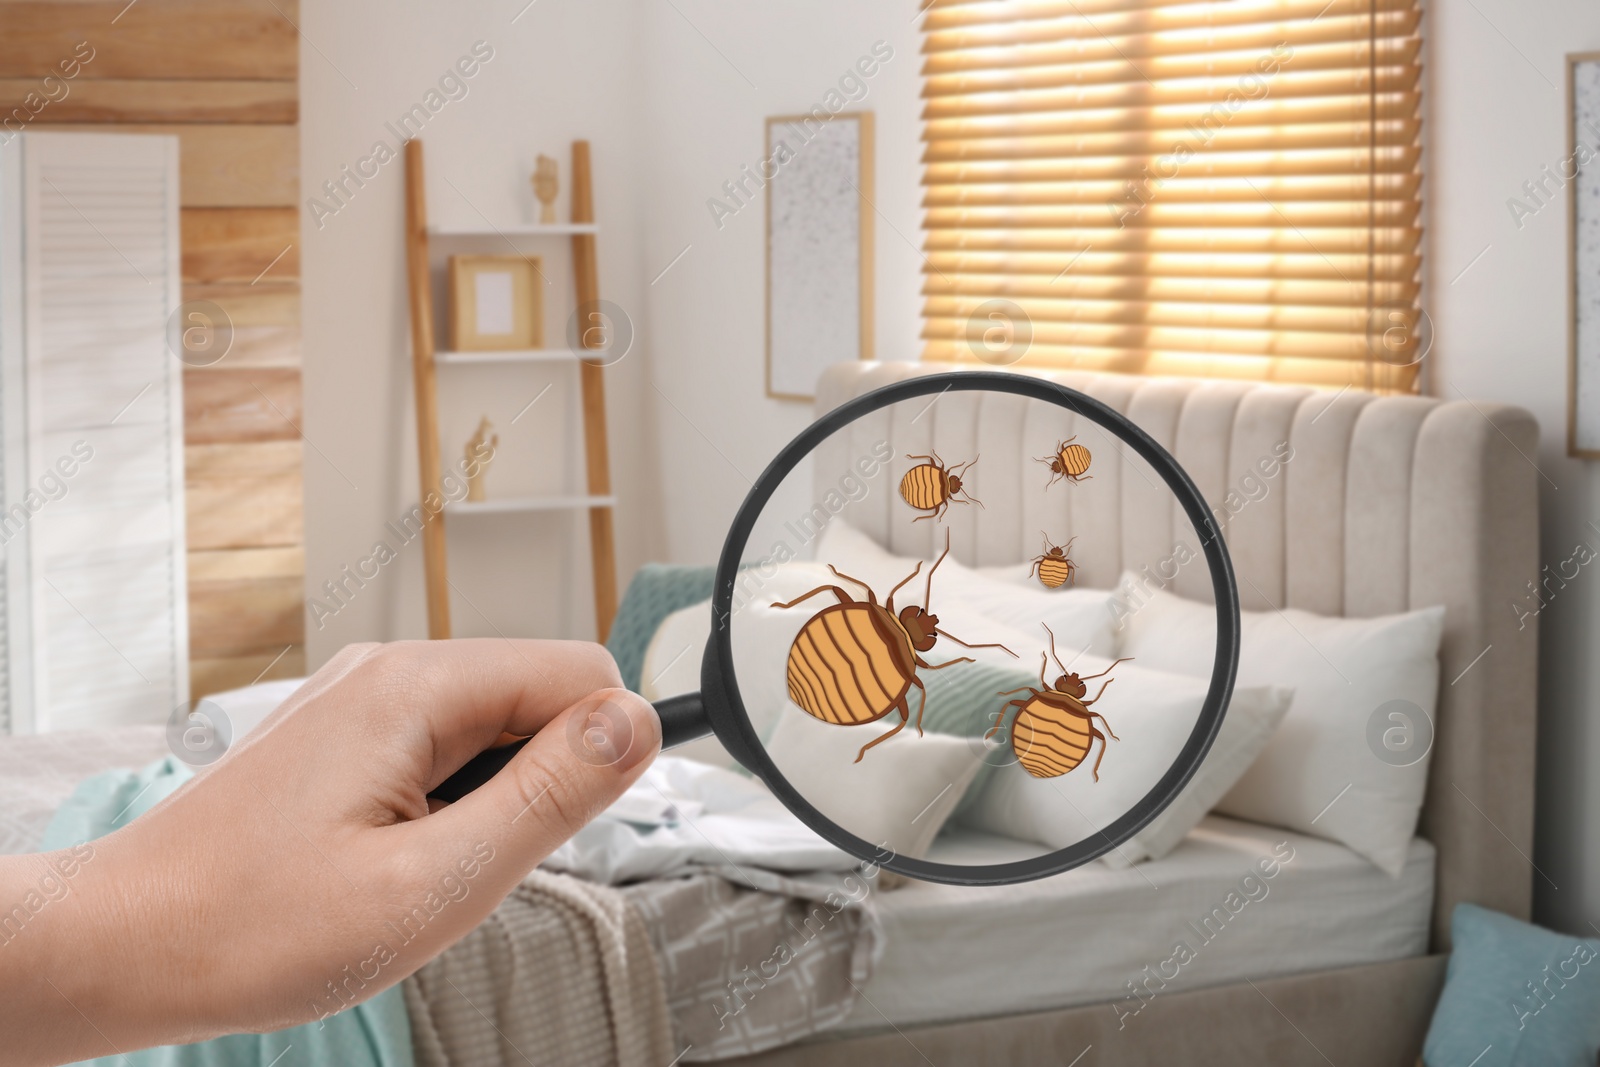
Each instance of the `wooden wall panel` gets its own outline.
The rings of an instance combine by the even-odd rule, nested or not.
[[[240,648],[263,643],[274,648],[301,643],[304,638],[303,576],[299,574],[278,577],[194,582],[190,589],[191,654],[197,656],[236,654]]]
[[[217,582],[280,578],[301,575],[304,569],[304,548],[298,544],[287,546],[218,551],[196,550],[189,554],[187,570],[190,582]]]
[[[299,20],[296,0],[138,0],[86,0],[77,3],[58,0],[0,0],[0,78],[39,78],[72,55],[79,42],[89,41],[95,52],[77,76],[86,79],[233,79],[294,81],[297,76],[298,34],[291,20]]]
[[[299,274],[298,232],[298,211],[293,208],[189,208],[181,211],[183,278],[185,282],[251,282],[267,273],[276,278],[297,278]]]
[[[301,437],[298,91],[297,0],[46,0],[0,0],[0,117],[33,129],[105,130],[174,134],[180,142],[183,299],[216,302],[234,328],[233,345],[218,365],[185,372],[185,449],[190,588],[192,696],[304,672],[303,443]],[[50,83],[55,100],[42,103],[43,78],[77,55],[75,76]]]
[[[190,553],[209,550],[299,546],[303,544],[303,445],[298,439],[291,441],[186,446],[186,486]]]
[[[274,275],[281,262],[265,278],[253,284],[225,283],[212,284],[198,283],[183,285],[184,301],[208,300],[222,307],[234,327],[271,326],[298,326],[300,322],[300,288],[297,281],[274,281]]]
[[[198,691],[211,692],[247,685],[259,680],[297,676],[304,673],[303,547],[297,546],[218,551],[192,550],[188,561],[192,639],[191,683]]]
[[[191,690],[196,696],[244,687],[253,683],[305,676],[306,666],[303,644],[288,646],[276,653],[267,652],[217,657],[191,657]]]
[[[0,79],[0,116],[19,108],[33,115],[35,121],[54,124],[206,123],[211,124],[269,124],[294,125],[298,120],[297,84],[292,81],[227,81],[94,79],[84,76],[66,83],[65,95],[54,85],[41,92],[42,70],[34,70],[31,77]],[[0,19],[11,5],[0,0]]]
[[[184,371],[185,441],[189,445],[298,440],[301,417],[301,380],[298,368],[233,368],[227,359],[213,367]]]
[[[236,326],[234,330],[234,340],[225,360],[229,369],[272,368],[297,369],[301,366],[301,331],[299,326]]]

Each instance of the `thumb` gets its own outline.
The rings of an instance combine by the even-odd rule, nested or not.
[[[599,690],[571,705],[541,728],[501,771],[475,792],[423,819],[439,843],[486,839],[503,848],[509,863],[498,869],[514,883],[618,798],[638,778],[660,750],[661,724],[655,709],[640,696],[623,688]]]

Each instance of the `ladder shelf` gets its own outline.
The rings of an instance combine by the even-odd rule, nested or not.
[[[600,642],[606,640],[617,604],[613,515],[616,500],[611,491],[607,437],[603,366],[568,348],[465,352],[436,351],[429,239],[470,241],[519,237],[570,237],[576,306],[595,307],[599,301],[589,142],[572,142],[571,219],[568,223],[478,227],[431,226],[427,223],[422,143],[414,138],[406,143],[406,227],[407,269],[421,497],[443,496],[436,371],[438,367],[507,364],[570,363],[579,368],[586,490],[583,495],[534,496],[475,502],[453,502],[422,528],[429,637],[437,640],[451,637],[446,517],[579,510],[588,511],[596,623]]]

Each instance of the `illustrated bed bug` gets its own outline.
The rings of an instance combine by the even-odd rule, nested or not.
[[[1067,554],[1071,547],[1072,540],[1065,546],[1057,546],[1050,543],[1047,535],[1041,534],[1045,539],[1046,552],[1032,560],[1032,566],[1029,577],[1033,577],[1036,572],[1040,581],[1046,588],[1057,588],[1072,581],[1077,569]]]
[[[982,503],[965,492],[961,475],[977,462],[977,458],[949,469],[936,455],[909,455],[905,458],[928,461],[911,468],[902,478],[899,489],[901,496],[909,506],[926,513],[911,521],[930,518],[939,519],[951,503]],[[959,493],[965,495],[966,499],[957,499]]]
[[[1085,446],[1075,443],[1075,436],[1059,443],[1052,455],[1047,457],[1040,457],[1038,461],[1047,465],[1053,474],[1046,488],[1064,479],[1075,483],[1091,477],[1086,473],[1090,466],[1092,458],[1090,451]]]
[[[841,586],[823,585],[775,608],[787,609],[823,592],[832,592],[838,601],[810,618],[797,635],[788,654],[786,674],[789,698],[808,714],[827,723],[850,726],[869,724],[898,710],[900,719],[889,732],[864,744],[854,762],[859,762],[866,751],[899,732],[909,721],[908,695],[912,685],[922,691],[916,720],[919,736],[926,692],[915,670],[938,670],[973,659],[963,656],[934,666],[920,656],[932,649],[939,635],[967,648],[1000,648],[1015,658],[1016,654],[999,644],[968,644],[938,627],[939,618],[928,611],[932,576],[949,551],[948,531],[944,551],[928,571],[924,606],[909,605],[896,612],[894,595],[918,575],[922,562],[892,590],[881,606],[868,584],[828,566],[831,573],[868,591],[865,603],[854,599]]]
[[[1056,654],[1053,632],[1045,625],[1050,637],[1050,655],[1041,654],[1040,687],[1026,686],[996,695],[1029,694],[1006,703],[993,727],[985,735],[986,740],[1002,728],[1008,709],[1017,708],[1010,734],[1012,748],[1022,766],[1032,776],[1042,778],[1058,777],[1072,771],[1083,762],[1097,737],[1102,745],[1091,772],[1098,783],[1098,768],[1105,754],[1107,740],[1093,724],[1098,719],[1112,739],[1118,739],[1104,715],[1088,709],[1097,702],[1114,679],[1108,678],[1093,698],[1085,700],[1086,681],[1104,676],[1131,657],[1119,659],[1101,673],[1084,677],[1066,670]],[[1054,658],[1062,672],[1053,684],[1047,683],[1045,673],[1049,658]]]

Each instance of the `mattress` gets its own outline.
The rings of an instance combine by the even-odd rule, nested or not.
[[[1394,879],[1342,845],[1256,824],[1210,815],[1175,850],[1162,859],[1117,871],[1097,862],[1052,878],[1009,886],[970,888],[915,882],[878,894],[875,901],[885,947],[853,1013],[834,1034],[1103,1003],[1124,1027],[1138,1025],[1139,1010],[1154,999],[1207,986],[1424,955],[1428,946],[1435,854],[1432,844],[1413,838],[1401,876]],[[961,863],[1004,862],[1025,846],[954,827],[941,836],[930,859]]]

